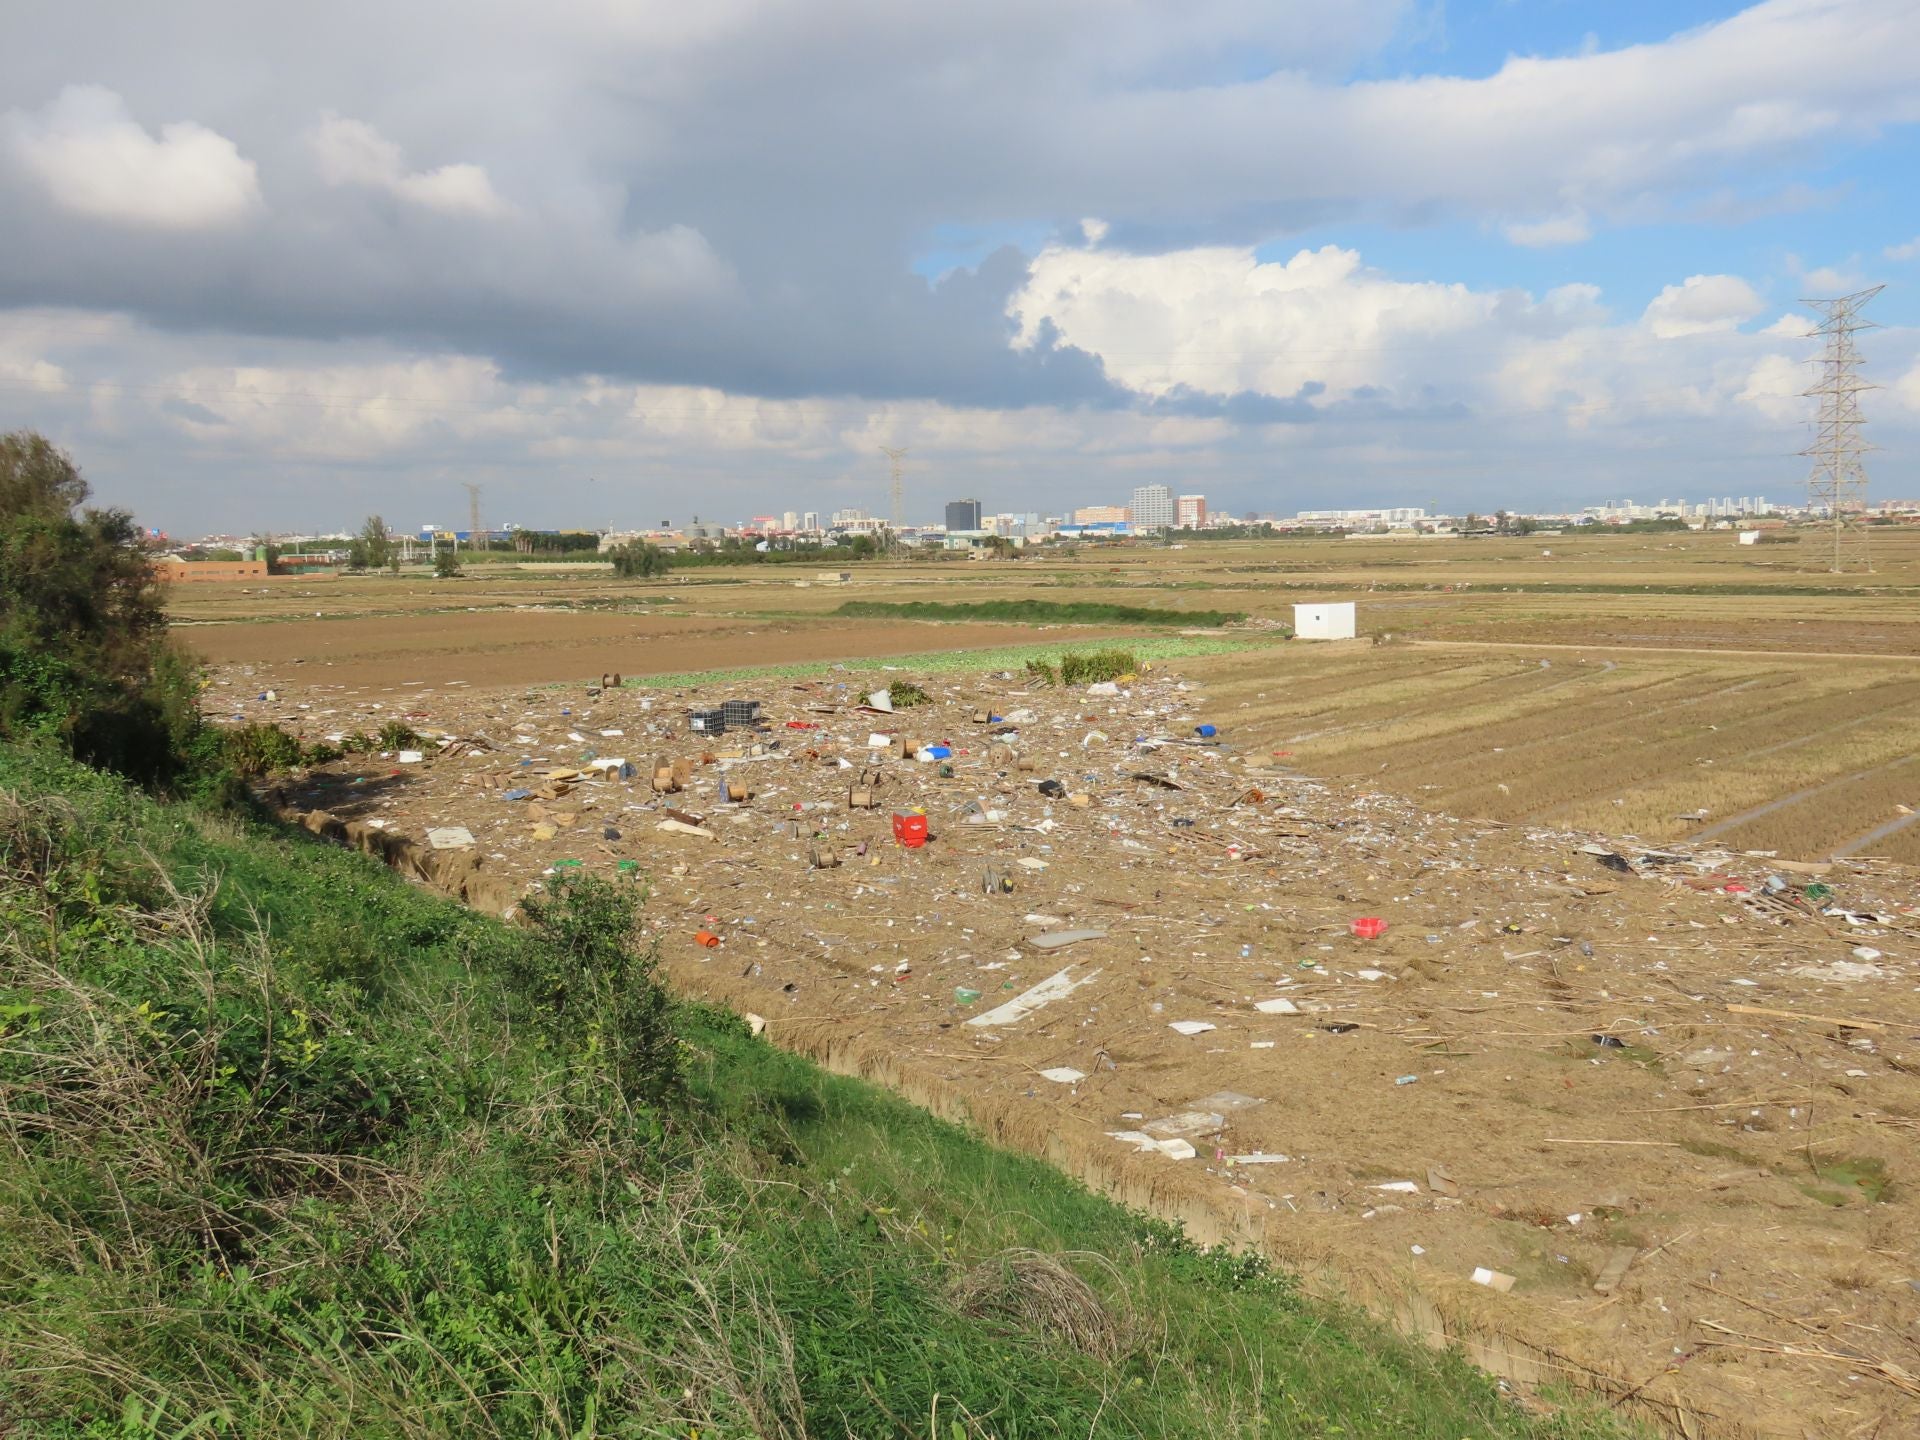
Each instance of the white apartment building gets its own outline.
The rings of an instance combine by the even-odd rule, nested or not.
[[[1149,485],[1133,489],[1131,509],[1133,526],[1137,529],[1164,529],[1173,527],[1177,519],[1177,505],[1175,492],[1167,485]]]

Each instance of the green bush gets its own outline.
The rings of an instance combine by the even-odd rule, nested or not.
[[[889,684],[888,689],[892,706],[896,710],[909,709],[931,703],[931,698],[925,690],[911,681],[897,681]]]
[[[1050,687],[1059,684],[1059,676],[1054,664],[1041,659],[1031,659],[1026,662],[1025,671],[1030,683]]]
[[[250,723],[224,731],[223,736],[226,759],[237,774],[250,778],[285,772],[301,765],[304,759],[304,749],[297,739],[273,724]]]
[[[1115,680],[1138,672],[1138,660],[1132,651],[1114,648],[1084,654],[1069,652],[1061,657],[1059,668],[1060,680],[1063,685],[1072,686]]]
[[[201,732],[194,667],[169,646],[160,595],[136,525],[124,511],[81,508],[90,490],[70,459],[38,434],[19,432],[0,436],[0,738],[53,740],[81,759],[160,788],[187,780],[218,751]]]
[[[667,574],[672,564],[666,551],[649,542],[633,541],[608,551],[616,575],[622,578],[652,578]]]
[[[574,872],[550,875],[543,892],[527,896],[521,908],[537,933],[538,943],[514,948],[509,973],[520,995],[531,1004],[534,1020],[557,1045],[583,1045],[587,1054],[602,1066],[621,1094],[633,1100],[656,1104],[672,1099],[681,1089],[678,1046],[670,1021],[668,998],[658,979],[656,951],[637,949],[637,915],[641,896],[636,887]]]
[[[375,738],[374,748],[383,751],[395,751],[410,748],[419,740],[418,734],[401,720],[388,720],[382,725]]]

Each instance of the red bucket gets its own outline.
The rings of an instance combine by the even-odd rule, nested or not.
[[[1382,918],[1369,916],[1354,919],[1350,925],[1350,931],[1355,937],[1369,940],[1378,938],[1384,934],[1387,928],[1386,922]]]
[[[923,814],[907,814],[895,813],[892,818],[892,828],[895,839],[905,848],[923,848],[927,842],[928,836],[927,817]]]

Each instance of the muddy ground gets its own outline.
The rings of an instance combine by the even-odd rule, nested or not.
[[[1920,896],[1914,873],[1874,862],[1798,868],[1709,848],[1660,857],[1583,833],[1463,821],[1367,790],[1316,782],[1193,730],[1213,718],[1203,689],[1161,669],[1109,696],[1027,687],[1013,676],[919,677],[934,703],[887,717],[855,709],[880,674],[691,691],[488,688],[485,658],[410,672],[415,681],[458,672],[476,683],[393,686],[363,667],[334,684],[308,645],[218,670],[209,711],[278,721],[312,739],[372,730],[391,717],[459,742],[423,741],[419,761],[359,755],[282,784],[273,797],[314,826],[357,838],[407,836],[439,882],[497,910],[562,861],[648,885],[647,924],[673,986],[761,1017],[771,1038],[886,1083],[1212,1237],[1250,1243],[1511,1375],[1592,1385],[1679,1434],[1905,1436],[1920,1406],[1920,1266],[1914,1224],[1920,1160]],[[760,699],[765,728],[711,739],[687,733],[689,706]],[[934,839],[917,851],[893,843],[891,815],[923,806]],[[877,810],[849,809],[848,788],[867,767],[883,771]],[[682,761],[684,790],[654,794],[654,759]],[[950,745],[946,760],[902,759],[901,741]],[[691,832],[659,830],[669,808],[704,819]],[[436,826],[466,829],[449,850],[425,849]],[[1355,938],[1352,921],[1384,920],[1379,939]],[[726,782],[752,791],[744,804],[719,798]]]

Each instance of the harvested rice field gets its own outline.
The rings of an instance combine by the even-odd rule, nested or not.
[[[1654,844],[1696,838],[1808,860],[1846,852],[1920,863],[1920,826],[1904,823],[1920,810],[1920,768],[1906,763],[1920,753],[1920,660],[1786,655],[1769,658],[1602,648],[1569,652],[1429,643],[1390,647],[1296,644],[1192,662],[1211,682],[1224,718],[1244,742],[1306,774],[1363,780],[1445,811],[1516,823],[1602,828]]]

